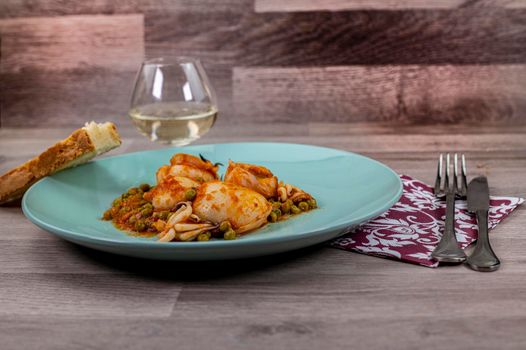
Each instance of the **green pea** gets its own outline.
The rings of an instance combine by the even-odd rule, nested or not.
[[[298,206],[301,211],[307,211],[309,210],[309,206],[307,202],[302,201],[302,202],[299,203]]]
[[[151,208],[146,208],[141,210],[141,214],[143,217],[147,217],[152,215],[153,211]]]
[[[293,214],[297,214],[301,213],[301,209],[299,209],[296,205],[292,205],[291,207],[291,211]]]
[[[210,237],[210,234],[206,233],[202,233],[198,235],[197,240],[200,241],[209,241]]]
[[[124,214],[130,211],[132,209],[129,207],[123,206],[125,207],[121,207],[119,211],[119,213]]]
[[[287,201],[281,204],[281,211],[286,214],[290,213],[291,208],[292,204],[290,200],[287,200]]]
[[[144,192],[146,192],[150,190],[150,185],[146,183],[144,183],[140,185],[139,188]]]
[[[145,202],[147,203],[143,204],[142,209],[149,209],[153,210],[153,205],[149,202]]]
[[[186,191],[185,196],[186,200],[191,201],[196,197],[197,193],[197,191],[193,188]]]
[[[231,229],[231,225],[229,221],[224,221],[220,223],[219,230],[224,233],[225,233]]]
[[[133,195],[138,193],[139,191],[139,189],[135,187],[133,187],[129,189],[127,193],[129,194],[127,195]]]
[[[137,219],[135,215],[133,215],[128,219],[128,223],[133,224],[137,221]]]
[[[135,229],[137,232],[141,232],[145,230],[146,229],[146,225],[144,221],[140,220],[135,222]]]
[[[237,238],[237,236],[234,230],[231,229],[227,231],[224,234],[223,238],[226,240],[233,240]]]
[[[276,222],[278,218],[277,214],[273,211],[274,212],[271,212],[267,219],[268,219],[268,221],[272,222]]]
[[[310,198],[307,202],[310,208],[315,209],[313,208],[317,208],[317,203],[315,199],[313,197],[311,200]]]
[[[122,204],[122,200],[119,198],[118,198],[114,200],[112,204],[112,206],[117,207],[118,207]]]
[[[272,210],[273,214],[274,212],[278,218],[282,215],[282,213],[280,209],[276,209]]]

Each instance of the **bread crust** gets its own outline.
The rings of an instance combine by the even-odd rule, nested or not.
[[[20,198],[31,185],[42,178],[70,166],[74,166],[89,160],[97,155],[97,151],[85,128],[75,130],[68,138],[58,142],[36,157],[17,167],[9,171],[0,177],[0,205]],[[115,127],[114,129],[117,138],[121,142]]]

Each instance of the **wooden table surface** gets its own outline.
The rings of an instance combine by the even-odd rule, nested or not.
[[[298,251],[258,259],[217,263],[196,263],[154,262],[111,255],[76,246],[55,237],[31,224],[17,207],[0,207],[0,349],[95,349],[100,348],[125,349],[278,349],[444,349],[526,349],[526,206],[521,206],[491,233],[493,245],[503,264],[499,272],[479,274],[459,265],[433,269],[337,250],[321,245]],[[465,151],[471,175],[486,174],[493,194],[521,196],[526,195],[526,127],[406,126],[383,124],[276,124],[229,126],[220,122],[200,143],[246,140],[286,141],[329,146],[365,154],[385,163],[395,170],[429,182],[433,181],[437,152],[442,151]],[[1,128],[0,133],[0,173],[27,159],[74,129],[21,129]],[[131,129],[120,129],[125,143],[114,154],[161,147],[150,143]]]

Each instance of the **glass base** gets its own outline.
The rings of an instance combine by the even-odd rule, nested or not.
[[[193,137],[195,138],[191,138],[172,140],[161,140],[157,139],[157,140],[150,138],[151,141],[158,142],[158,143],[166,145],[179,147],[188,145],[194,142],[199,139],[201,138],[199,137]]]

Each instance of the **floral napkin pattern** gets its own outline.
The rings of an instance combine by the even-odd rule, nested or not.
[[[383,257],[395,259],[428,267],[437,267],[438,263],[431,258],[431,254],[441,238],[444,226],[445,212],[445,201],[437,199],[434,195],[432,187],[422,182],[405,175],[401,175],[403,186],[403,193],[398,203],[382,215],[362,225],[350,232],[330,242],[330,246],[346,250]],[[455,218],[456,233],[460,246],[464,249],[476,240],[478,232],[475,216],[467,212],[467,201],[457,200]],[[493,228],[513,211],[516,207],[524,202],[523,198],[509,197],[498,197],[492,196],[490,200],[489,221],[489,229]]]

